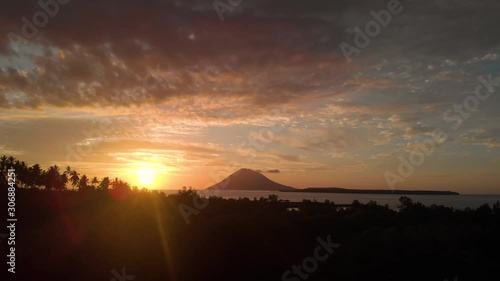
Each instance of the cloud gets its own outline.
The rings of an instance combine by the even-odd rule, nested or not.
[[[208,96],[224,99],[229,96],[249,98],[248,102],[256,106],[267,106],[286,103],[300,98],[305,95],[319,95],[327,91],[345,89],[353,86],[345,83],[362,68],[373,69],[371,63],[362,59],[356,64],[347,64],[338,49],[339,42],[353,38],[346,30],[356,25],[361,26],[370,18],[370,11],[384,9],[386,4],[379,1],[336,1],[314,0],[305,4],[301,1],[248,1],[221,23],[210,1],[165,1],[153,0],[139,7],[134,1],[115,1],[101,2],[72,2],[61,6],[60,10],[29,44],[13,49],[6,36],[0,42],[3,57],[0,75],[1,86],[0,108],[39,108],[51,105],[60,107],[87,106],[99,107],[163,102],[181,96],[193,97]],[[474,3],[467,1],[447,0],[422,3],[404,2],[404,16],[395,17],[379,38],[375,38],[366,53],[375,56],[391,54],[395,66],[401,66],[410,52],[434,65],[436,60],[460,61],[480,52],[485,59],[495,59],[499,54],[492,49],[497,43],[492,35],[499,21],[494,11],[500,4],[493,0]],[[22,16],[30,17],[40,8],[33,2],[17,1],[4,8],[4,16],[0,21],[0,32],[21,34]],[[407,86],[406,81],[396,81],[389,76],[412,74],[408,71],[384,69],[379,77],[363,84],[366,89],[396,89]],[[138,96],[134,101],[115,99],[116,94]],[[468,17],[468,21],[457,21],[465,14],[470,15],[473,10],[478,16]]]
[[[475,132],[471,132],[460,134],[459,141],[461,143],[466,144],[479,145],[483,145],[489,147],[489,148],[500,147],[500,129],[496,128],[492,128],[490,129],[476,129]]]
[[[289,136],[278,136],[276,139],[279,143],[288,145],[289,146],[307,151],[330,151],[334,149],[339,149],[358,148],[371,144],[369,135],[371,135],[370,129],[339,128],[323,126],[318,126],[310,128],[293,128],[289,129]]]
[[[280,170],[276,169],[272,169],[274,170],[269,170],[265,172],[267,173],[281,173]]]
[[[105,3],[92,2],[86,3],[76,2],[61,6],[58,14],[50,20],[50,24],[39,30],[40,36],[29,41],[29,44],[14,48],[6,38],[0,44],[7,63],[2,68],[0,78],[5,90],[25,95],[23,99],[15,100],[4,95],[0,107],[37,108],[48,104],[61,107],[72,106],[89,106],[129,105],[123,101],[112,98],[114,93],[133,93],[146,96],[144,100],[139,99],[136,103],[167,100],[179,96],[214,95],[219,97],[232,96],[252,96],[255,104],[280,103],[311,89],[313,80],[302,78],[304,68],[313,68],[324,59],[307,53],[308,44],[296,44],[301,41],[315,41],[320,34],[310,35],[311,28],[327,29],[324,25],[313,20],[295,18],[262,20],[257,17],[244,18],[225,25],[221,24],[211,4],[198,1],[180,5],[172,1],[150,1],[139,9],[130,1],[109,1]],[[1,20],[2,34],[13,32],[21,34],[22,23],[19,19],[23,15],[29,17],[37,7],[24,3],[15,3]],[[234,36],[244,29],[246,36]],[[12,63],[13,60],[23,60],[20,64]],[[279,40],[272,34],[280,34]],[[273,77],[267,76],[270,72],[274,73]]]

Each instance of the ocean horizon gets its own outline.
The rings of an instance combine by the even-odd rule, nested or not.
[[[452,207],[456,209],[475,208],[488,203],[490,206],[500,200],[500,194],[471,194],[449,195],[420,195],[376,194],[360,194],[336,193],[291,192],[267,191],[241,190],[221,190],[217,191],[207,190],[196,190],[201,196],[217,196],[227,199],[250,198],[248,199],[267,197],[273,194],[278,195],[279,200],[287,200],[291,202],[300,202],[304,200],[315,200],[319,202],[324,202],[328,200],[337,204],[351,204],[355,199],[362,203],[367,203],[371,201],[375,201],[380,205],[388,205],[392,209],[396,209],[401,196],[405,196],[410,198],[415,202],[420,202],[426,206],[437,205],[442,205],[448,207]],[[159,190],[167,195],[178,193],[179,190]]]

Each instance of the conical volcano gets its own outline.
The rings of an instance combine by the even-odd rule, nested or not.
[[[207,189],[211,190],[215,189],[224,190],[257,190],[266,191],[289,190],[295,190],[295,188],[277,183],[269,179],[260,173],[256,171],[249,169],[244,168],[237,171],[222,181],[212,186],[207,188]]]

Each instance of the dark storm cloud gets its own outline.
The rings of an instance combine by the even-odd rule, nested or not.
[[[1,4],[3,16],[0,20],[0,50],[9,63],[0,67],[0,107],[23,107],[34,108],[52,105],[61,107],[72,106],[88,106],[127,105],[168,100],[172,97],[202,95],[218,97],[237,96],[252,97],[253,104],[261,106],[284,103],[305,95],[319,95],[342,87],[353,74],[370,67],[370,56],[390,53],[396,65],[409,55],[427,62],[444,61],[444,57],[470,59],[476,53],[487,53],[499,45],[498,36],[493,36],[499,21],[496,12],[500,6],[496,1],[475,2],[451,0],[429,1],[424,3],[417,1],[400,1],[404,7],[403,14],[393,17],[392,21],[353,64],[348,65],[338,47],[341,41],[352,42],[352,35],[346,30],[355,26],[363,27],[371,18],[370,11],[384,9],[389,1],[328,1],[324,0],[304,1],[281,1],[245,0],[232,12],[226,12],[226,21],[220,21],[211,1],[72,1],[59,7],[59,12],[43,27],[39,28],[37,37],[29,40],[29,44],[11,46],[8,35],[12,32],[22,35],[23,17],[30,19],[40,8],[35,1],[12,1]]]

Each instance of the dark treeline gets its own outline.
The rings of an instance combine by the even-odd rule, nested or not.
[[[136,278],[120,280],[326,280],[442,281],[446,280],[497,280],[500,257],[500,202],[491,206],[486,204],[477,209],[458,210],[442,206],[426,206],[402,196],[397,210],[371,202],[364,204],[354,201],[350,207],[339,207],[333,202],[304,201],[298,210],[290,210],[276,195],[258,199],[226,199],[211,196],[204,207],[197,210],[194,202],[200,202],[200,197],[194,190],[186,189],[169,196],[157,191],[135,190],[128,189],[119,196],[97,189],[84,192],[62,192],[54,190],[21,188],[16,191],[17,233],[16,271],[15,280],[119,280],[112,274],[113,270]],[[304,271],[303,262],[314,255],[319,239],[328,239],[341,245],[311,272]],[[189,206],[196,210],[187,225],[179,206]],[[7,252],[7,243],[0,243],[1,253]],[[301,273],[284,275],[285,271],[293,269]]]
[[[111,179],[107,177],[100,179],[96,177],[90,178],[85,175],[81,175],[75,170],[68,166],[63,170],[57,165],[50,166],[47,170],[42,169],[38,163],[31,166],[24,162],[19,160],[12,156],[4,156],[0,157],[0,183],[6,183],[7,178],[7,170],[12,168],[15,169],[17,187],[22,188],[27,188],[53,190],[62,191],[70,189],[75,190],[82,191],[99,189],[100,190],[106,190],[110,189],[121,190],[139,189],[135,186],[133,187],[128,183],[117,178]]]

